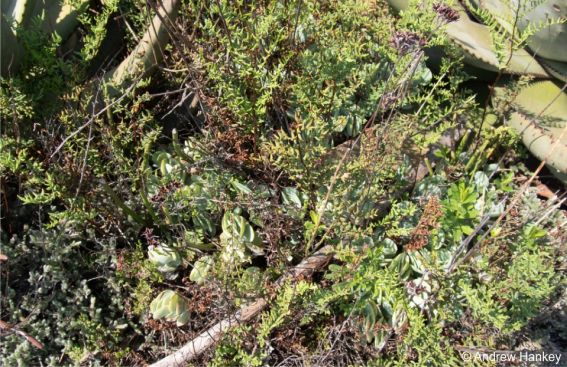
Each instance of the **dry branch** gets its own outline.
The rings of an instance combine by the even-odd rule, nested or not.
[[[6,330],[6,331],[15,333],[23,337],[35,347],[39,349],[43,349],[44,347],[42,343],[41,343],[36,339],[25,332],[16,327],[5,322],[0,320],[0,330]]]
[[[184,366],[189,361],[197,357],[218,341],[219,341],[223,334],[235,326],[239,324],[250,320],[257,315],[269,304],[269,298],[258,298],[257,300],[243,307],[237,312],[231,316],[219,322],[204,332],[172,354],[150,365],[149,367],[165,367]],[[308,277],[328,263],[332,256],[332,246],[325,246],[280,277],[276,283],[279,286],[290,280],[297,279],[301,277]]]

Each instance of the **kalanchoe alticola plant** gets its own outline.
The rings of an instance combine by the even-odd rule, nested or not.
[[[167,273],[175,272],[182,262],[182,259],[178,251],[164,244],[163,245],[153,246],[149,246],[148,251],[148,257],[151,263],[155,265],[160,272]]]
[[[150,304],[150,312],[155,320],[164,319],[167,321],[176,322],[177,326],[185,325],[189,321],[190,313],[188,305],[188,300],[174,291],[170,290],[165,290],[156,297]]]
[[[263,254],[263,250],[261,247],[261,240],[247,220],[241,215],[230,212],[226,212],[223,217],[222,222],[222,227],[223,231],[220,236],[221,245],[223,246],[221,257],[226,264],[231,264],[236,265],[250,260],[250,252],[257,255]]]
[[[195,282],[200,285],[204,283],[208,276],[214,264],[214,259],[210,256],[207,255],[202,257],[194,263],[193,268],[190,274],[190,280]]]

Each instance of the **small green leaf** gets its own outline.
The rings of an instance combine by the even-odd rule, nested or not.
[[[319,216],[315,211],[311,211],[309,212],[311,220],[314,224],[319,222]]]
[[[230,181],[231,186],[238,192],[242,193],[243,194],[248,195],[252,193],[252,191],[247,185],[243,184],[237,180],[235,179],[234,179]]]
[[[216,231],[214,225],[208,217],[203,214],[199,212],[198,214],[194,215],[192,219],[195,226],[195,227],[199,228],[203,230],[210,235],[214,235]]]
[[[282,194],[281,192],[283,203],[286,205],[292,205],[296,207],[297,208],[302,208],[303,204],[301,199],[300,199],[298,190],[292,187],[286,187],[282,190]]]
[[[474,232],[474,229],[471,227],[467,225],[461,225],[461,227],[460,228],[463,234],[468,236]]]

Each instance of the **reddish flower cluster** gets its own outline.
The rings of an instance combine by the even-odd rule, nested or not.
[[[397,31],[391,39],[391,42],[394,48],[396,48],[401,55],[404,55],[416,50],[418,50],[425,46],[426,40],[419,35],[413,32],[407,31]]]
[[[181,187],[181,183],[176,181],[175,181],[167,184],[167,185],[160,188],[159,192],[152,196],[150,199],[153,203],[160,203],[164,201],[169,193]]]
[[[159,244],[158,239],[158,237],[154,235],[153,228],[146,227],[142,234],[142,235],[146,240],[148,245],[150,245],[155,246]]]
[[[435,195],[429,198],[419,222],[412,234],[410,241],[405,247],[405,251],[416,251],[426,246],[428,242],[431,230],[435,229],[438,225],[437,221],[443,214],[438,198]]]
[[[433,9],[440,17],[442,19],[447,23],[450,23],[456,21],[460,18],[460,16],[458,12],[452,8],[444,4],[440,3],[437,3],[433,4]]]

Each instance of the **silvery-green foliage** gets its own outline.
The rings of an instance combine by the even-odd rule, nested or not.
[[[99,350],[99,341],[104,339],[112,343],[119,334],[118,326],[126,323],[123,317],[123,294],[114,273],[100,270],[114,265],[112,254],[115,248],[114,239],[104,243],[87,241],[85,234],[79,228],[78,224],[69,222],[51,230],[26,230],[21,239],[15,236],[9,240],[2,236],[1,252],[8,257],[10,277],[0,301],[3,321],[14,324],[45,345],[44,350],[39,350],[16,334],[3,336],[0,345],[0,364],[7,366],[30,366],[40,364],[52,366],[64,366],[73,364],[72,358],[80,358],[84,355]],[[100,365],[96,356],[89,360],[93,366]]]
[[[308,202],[309,202],[307,194],[293,187],[286,187],[282,189],[281,195],[282,197],[282,202],[285,210],[287,214],[296,219],[301,219],[305,216]]]

